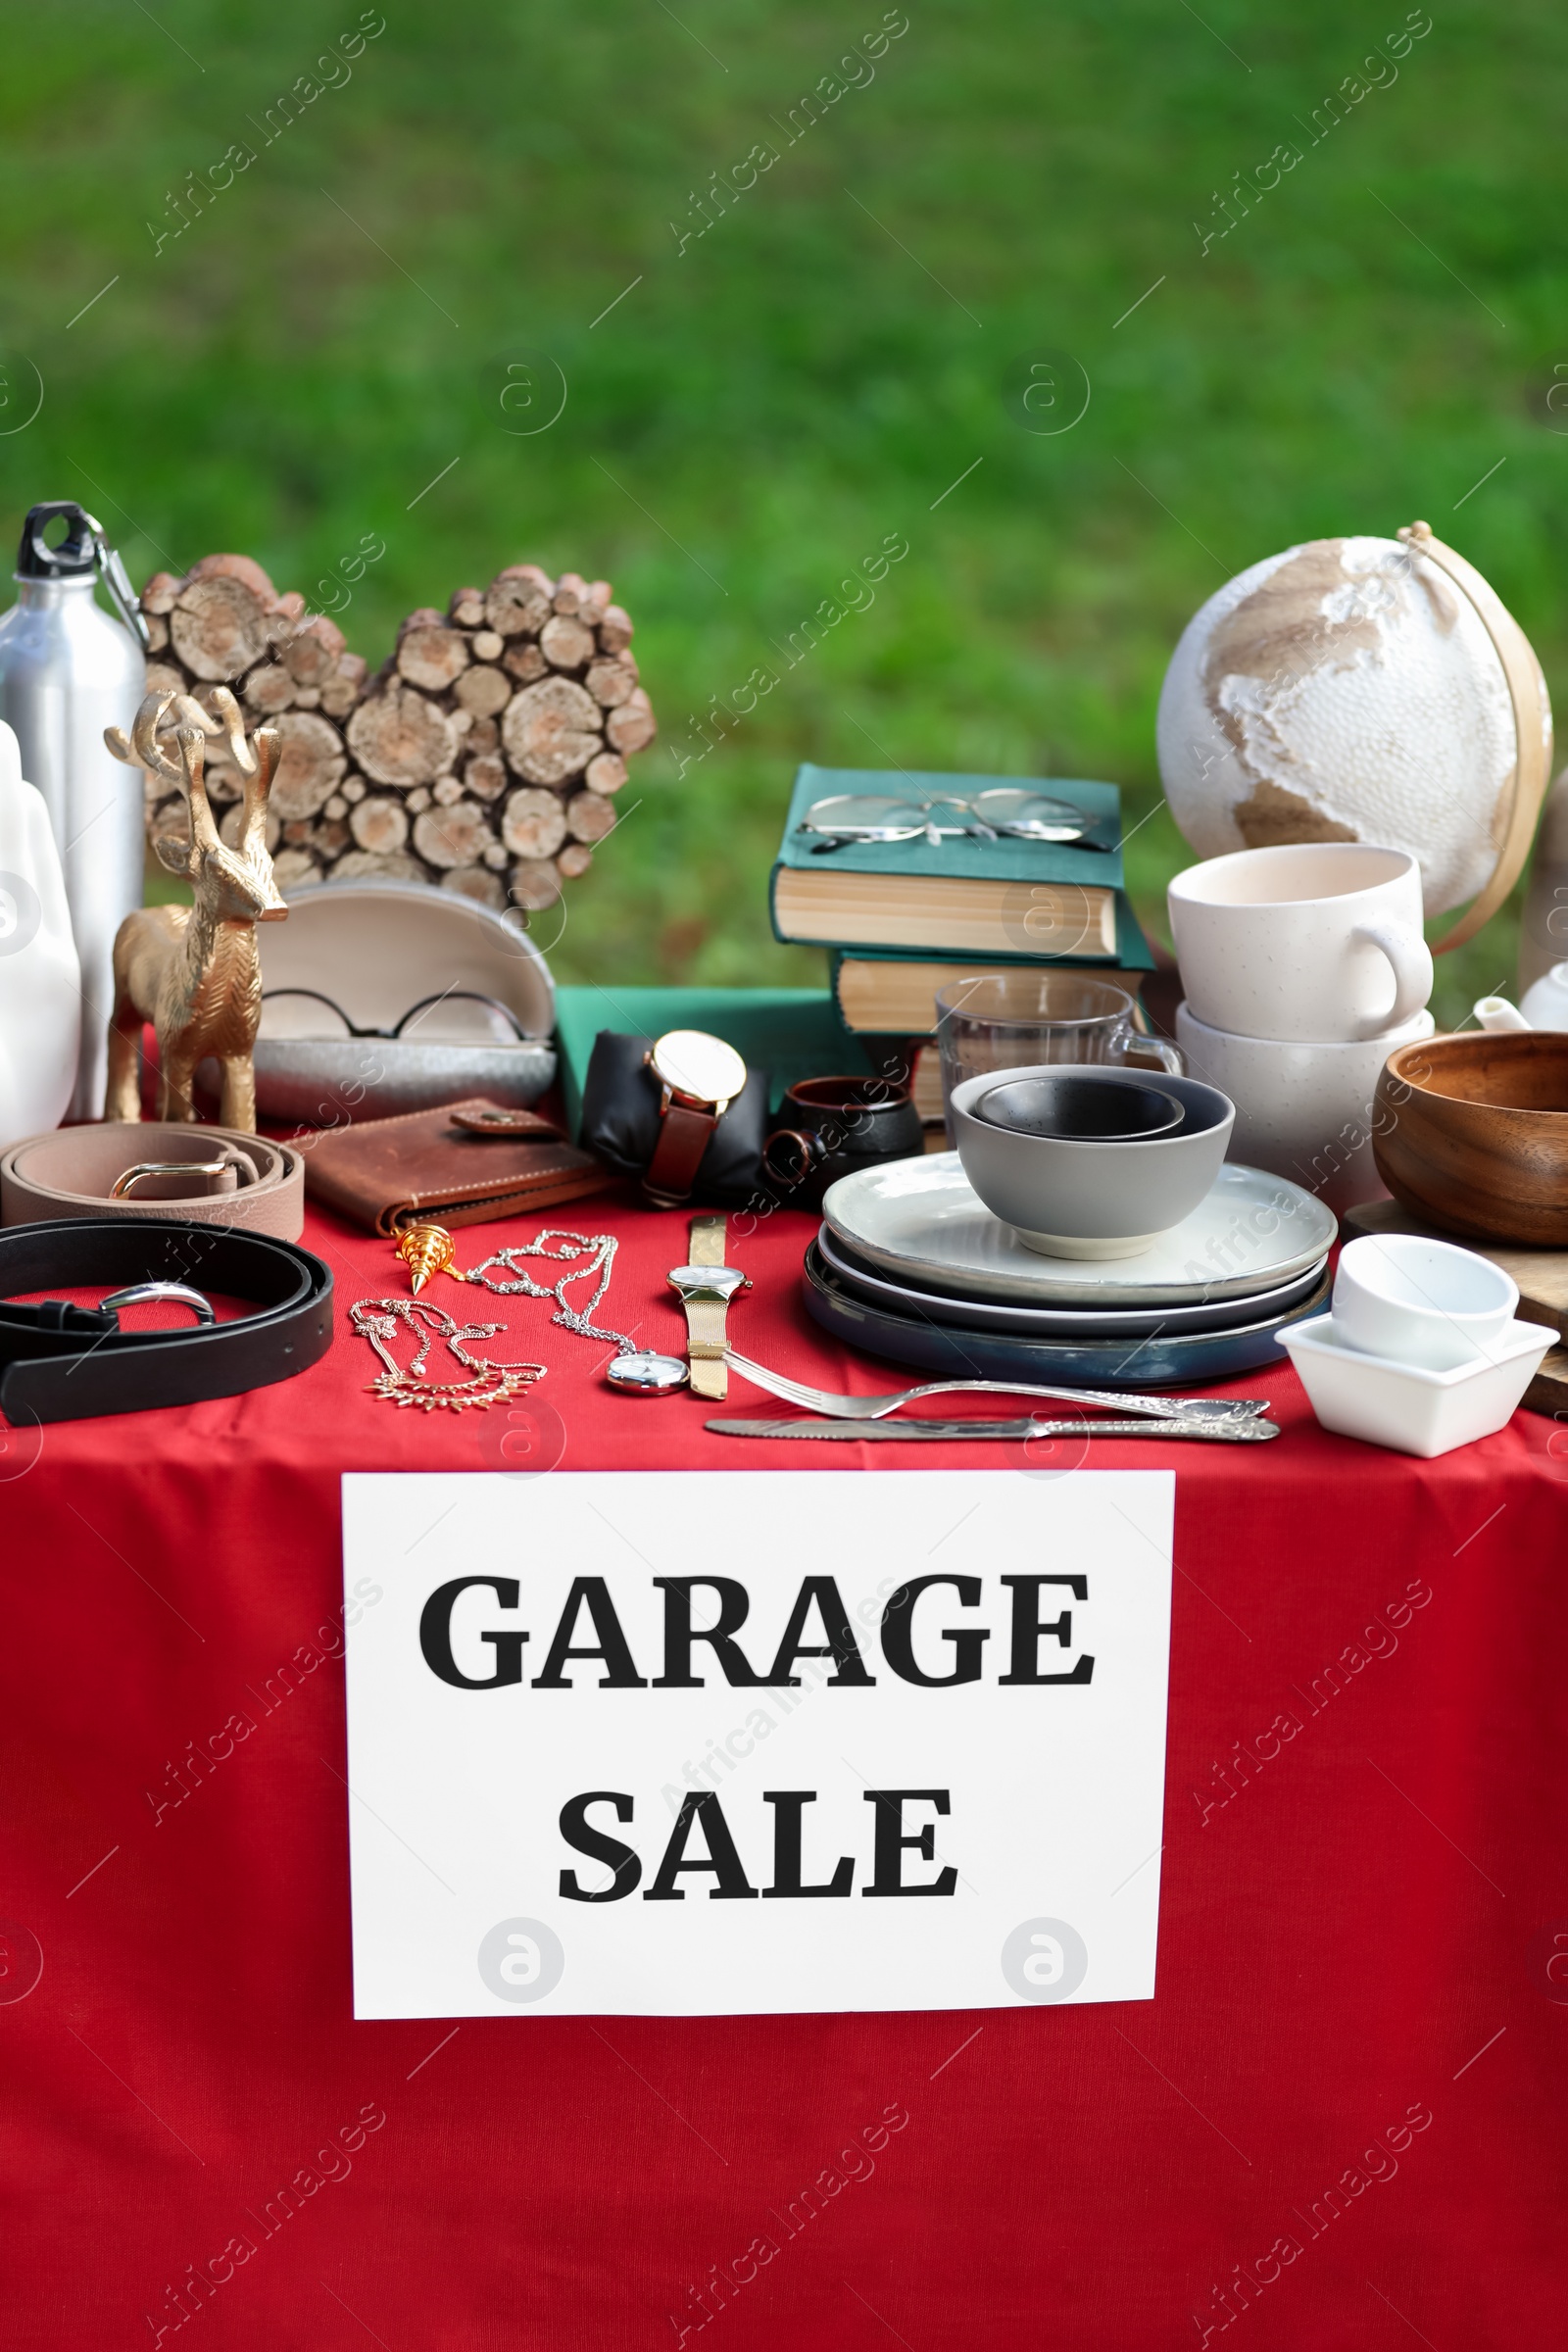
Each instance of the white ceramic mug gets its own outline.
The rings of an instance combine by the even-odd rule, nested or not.
[[[1341,1043],[1368,1040],[1403,1025],[1424,1005],[1432,988],[1433,961],[1422,935],[1423,905],[1419,867],[1409,854],[1348,843],[1299,843],[1237,853],[1189,867],[1168,886],[1168,912],[1187,1001],[1194,1014],[1211,1028],[1277,1040]]]
[[[1337,1215],[1359,1200],[1383,1197],[1387,1191],[1376,1170],[1372,1145],[1377,1082],[1386,1057],[1397,1047],[1433,1034],[1432,1014],[1424,1009],[1398,1028],[1368,1040],[1346,1043],[1290,1042],[1219,1030],[1197,1019],[1189,1004],[1176,1010],[1177,1039],[1192,1074],[1222,1090],[1238,1106],[1229,1157],[1287,1177],[1315,1193]]]
[[[1334,1331],[1343,1343],[1364,1354],[1439,1372],[1489,1359],[1510,1336],[1520,1295],[1512,1279],[1489,1259],[1455,1245],[1407,1234],[1365,1235],[1348,1242],[1341,1252],[1333,1293]]]

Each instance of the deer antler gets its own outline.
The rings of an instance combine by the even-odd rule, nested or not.
[[[244,782],[244,814],[240,845],[242,854],[265,844],[267,803],[281,752],[281,737],[275,728],[262,728],[254,735],[254,757]]]
[[[243,715],[233,694],[226,687],[219,686],[211,690],[211,701],[217,716],[213,716],[190,695],[182,694],[175,697],[175,706],[180,718],[186,725],[200,728],[204,736],[226,735],[230,758],[243,775],[254,774],[256,765],[255,756],[245,736]]]
[[[176,698],[152,696],[143,705],[132,730],[131,760],[181,786],[189,814],[190,836],[165,832],[153,838],[154,853],[168,871],[195,879],[202,853],[220,847],[204,779],[204,733],[196,727],[182,727],[176,732],[180,758],[176,763],[156,741],[157,716]],[[105,738],[117,758],[128,757],[116,745],[115,737],[124,738],[119,729],[108,729]]]
[[[170,783],[180,784],[185,781],[185,769],[156,742],[158,728],[171,706],[178,699],[173,693],[150,693],[139,706],[128,743],[124,731],[117,726],[104,729],[104,739],[109,750],[118,760],[138,766]]]
[[[177,735],[182,764],[180,774],[190,808],[193,858],[200,850],[216,850],[220,844],[207,793],[204,778],[205,740],[202,732],[192,727],[181,727]]]
[[[226,687],[217,687],[211,699],[226,732],[231,760],[243,774],[248,776],[255,772],[257,761],[256,752],[246,738],[243,715],[234,695]]]

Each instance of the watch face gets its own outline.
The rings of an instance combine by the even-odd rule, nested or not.
[[[741,1269],[727,1266],[714,1267],[687,1265],[670,1270],[667,1279],[683,1298],[698,1296],[717,1297],[726,1302],[740,1291],[751,1287],[750,1280]]]
[[[659,1079],[679,1093],[709,1103],[732,1101],[745,1086],[747,1073],[744,1059],[731,1046],[709,1034],[692,1030],[675,1030],[661,1036],[653,1050],[650,1062]]]
[[[624,1393],[642,1396],[667,1395],[687,1385],[689,1377],[687,1364],[681,1359],[654,1351],[634,1350],[618,1353],[608,1367],[607,1377],[612,1386]]]

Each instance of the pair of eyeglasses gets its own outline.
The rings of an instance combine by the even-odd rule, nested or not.
[[[383,1039],[433,1045],[474,1045],[526,1042],[522,1028],[510,1008],[498,1000],[478,992],[453,989],[419,1001],[390,1026],[366,1026],[355,1023],[330,997],[312,989],[294,988],[264,992],[260,1036],[275,1041],[292,1040]]]
[[[1103,852],[1108,845],[1089,837],[1096,822],[1074,804],[1020,787],[995,787],[967,799],[953,796],[925,801],[871,795],[839,795],[810,805],[796,829],[819,837],[811,853],[820,856],[853,844],[893,844],[924,839],[935,848],[946,838],[965,835],[986,840],[1005,837],[1079,846]]]

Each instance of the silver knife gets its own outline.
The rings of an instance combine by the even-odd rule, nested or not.
[[[1251,1417],[1227,1423],[1150,1419],[1047,1420],[1030,1418],[1003,1421],[967,1420],[846,1420],[808,1416],[790,1419],[714,1418],[704,1424],[711,1433],[750,1438],[928,1443],[978,1440],[1010,1440],[1016,1442],[1058,1437],[1119,1437],[1152,1439],[1194,1439],[1219,1443],[1268,1442],[1281,1434],[1278,1424]]]

